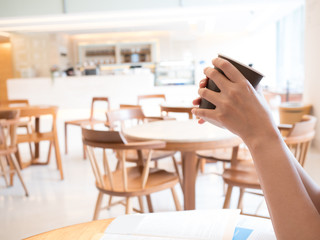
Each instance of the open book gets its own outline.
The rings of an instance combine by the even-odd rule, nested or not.
[[[179,240],[183,239],[190,240],[207,240],[211,239],[220,240],[232,240],[240,211],[241,210],[221,209],[216,210],[198,210],[192,211],[170,212],[161,213],[143,214],[126,215],[118,217],[111,223],[103,235],[94,239],[107,240],[129,240],[133,239],[138,240]]]

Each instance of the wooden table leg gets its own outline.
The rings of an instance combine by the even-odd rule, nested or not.
[[[198,160],[196,156],[195,152],[182,152],[182,159],[183,179],[183,183],[184,203],[184,209],[187,210],[194,210],[195,208],[195,186],[197,174],[197,162]]]
[[[41,143],[37,142],[35,144],[35,151],[34,158],[37,159],[39,158],[40,154],[40,144]],[[35,132],[38,133],[40,132],[40,119],[41,118],[37,117],[35,119]]]
[[[68,152],[67,137],[67,127],[68,123],[66,122],[64,123],[64,127],[65,141],[65,154],[69,153]]]
[[[57,167],[60,172],[60,175],[62,181],[64,178],[62,166],[62,164],[60,150],[58,139],[58,137],[56,127],[55,127],[53,131],[54,131],[54,142],[53,142],[55,150],[55,158],[56,156]]]

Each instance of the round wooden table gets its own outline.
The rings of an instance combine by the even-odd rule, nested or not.
[[[100,240],[103,236],[106,230],[114,218],[110,219],[99,220],[68,226],[60,228],[29,237],[24,240],[68,240],[72,239],[83,240]],[[266,219],[257,217],[240,215],[238,222],[236,226],[241,228],[257,230],[259,235],[262,240],[264,235],[267,239],[276,239],[270,219]]]
[[[78,224],[57,229],[43,233],[27,238],[25,239],[28,240],[55,240],[60,239],[58,240],[81,239],[85,240],[89,239],[92,240],[96,239],[97,240],[101,238],[101,236],[104,232],[108,226],[114,219],[115,218],[109,218],[111,219],[107,219],[94,221]]]
[[[239,144],[243,142],[239,137],[226,130],[213,125],[209,123],[198,124],[197,120],[177,121],[172,120],[170,121],[158,121],[139,125],[123,130],[126,138],[134,140],[161,140],[166,142],[166,147],[162,150],[171,150],[180,151],[182,155],[183,183],[184,201],[184,210],[191,210],[195,209],[195,185],[197,173],[197,164],[198,160],[196,156],[196,151],[201,150],[207,150],[221,148],[233,147],[232,161],[236,160],[238,148]]]

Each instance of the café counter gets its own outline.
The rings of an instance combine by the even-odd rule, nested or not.
[[[50,105],[54,105],[59,107],[59,109],[67,109],[82,108],[89,109],[92,97],[101,96],[107,96],[110,100],[111,108],[117,108],[120,103],[127,104],[136,104],[138,95],[151,94],[158,94],[156,93],[166,94],[167,100],[174,102],[191,102],[193,98],[197,97],[197,85],[167,86],[154,86],[154,74],[150,73],[144,74],[111,75],[101,76],[84,76],[45,78],[22,78],[8,79],[8,95],[9,99],[28,99],[31,105],[37,105],[41,104]]]

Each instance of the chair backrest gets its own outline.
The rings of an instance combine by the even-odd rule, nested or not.
[[[184,113],[188,114],[188,118],[191,119],[193,119],[193,115],[191,111],[192,109],[192,107],[174,107],[160,106],[161,112],[161,113],[165,113],[167,117],[171,111],[171,113]]]
[[[142,106],[140,105],[126,104],[121,104],[119,105],[120,109],[127,108],[141,108],[142,110]]]
[[[162,100],[166,101],[166,98],[164,94],[153,94],[149,95],[138,95],[137,100],[137,104],[140,105],[142,100],[151,99],[164,99]]]
[[[15,147],[16,145],[16,131],[17,125],[19,118],[19,110],[0,110],[0,146],[1,150],[6,150],[9,148]]]
[[[150,150],[148,156],[146,163],[141,173],[141,187],[144,188],[148,179],[149,169],[149,165],[153,148],[159,148],[164,147],[165,143],[158,141],[139,142],[135,143],[133,142],[127,143],[123,135],[118,131],[105,131],[82,128],[82,134],[83,144],[86,145],[86,150],[88,154],[93,172],[97,183],[97,187],[100,188],[118,191],[120,190],[124,192],[128,191],[130,179],[128,175],[128,170],[126,166],[126,155],[125,151],[132,149],[139,150],[146,149]],[[121,163],[121,169],[119,170],[111,171],[109,161],[106,153],[106,149],[112,149],[116,151]],[[102,164],[98,162],[95,149],[100,149],[102,149]],[[120,178],[114,179],[118,175],[120,174]],[[105,182],[105,175],[109,179]],[[112,172],[118,172],[115,174]]]
[[[313,106],[309,105],[303,105],[299,103],[284,103],[279,106],[279,111],[280,123],[283,124],[293,124],[302,120],[303,115],[310,114],[311,108]]]
[[[110,109],[110,102],[108,97],[93,97],[92,100],[91,107],[90,116],[90,120],[93,120],[94,116],[94,106],[96,102],[106,102],[107,104],[106,112],[107,111],[111,110]]]
[[[134,120],[136,122],[133,124],[136,124],[144,121],[145,117],[145,116],[140,106],[136,108],[134,107],[131,108],[123,108],[106,112],[107,120],[111,129],[115,129],[115,128],[117,125],[119,122],[122,130],[125,126],[126,122]]]
[[[310,144],[313,139],[315,135],[315,133],[316,117],[308,115],[304,115],[302,119],[302,121],[295,123],[290,130],[288,134],[284,139],[286,143],[291,150],[298,161],[303,167],[305,162],[305,161]]]
[[[150,95],[139,95],[137,98],[137,104],[142,106],[144,112],[146,116],[161,116],[160,105],[160,104],[165,102],[166,100],[166,98],[164,94],[154,94]]]

